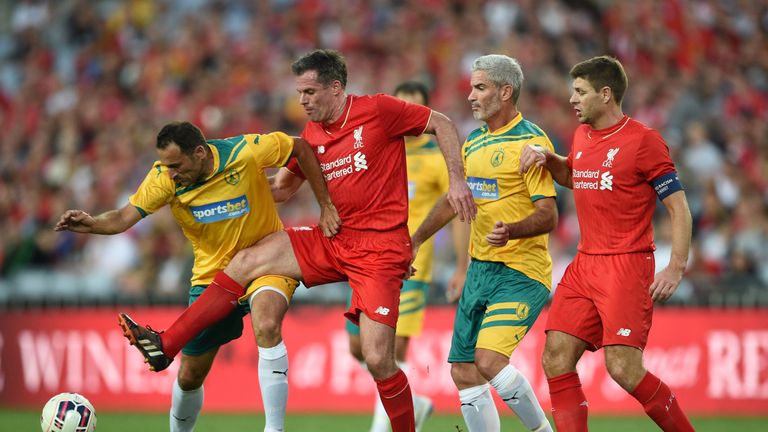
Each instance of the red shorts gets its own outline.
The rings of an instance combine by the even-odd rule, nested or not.
[[[412,248],[407,228],[387,232],[359,231],[343,228],[339,234],[330,239],[324,236],[317,226],[311,227],[298,227],[286,229],[303,276],[304,284],[308,287],[328,283],[348,280],[352,290],[351,306],[344,315],[355,324],[359,324],[359,315],[361,311],[371,319],[395,328],[397,324],[400,293],[402,283],[408,272],[412,254]]]
[[[612,255],[588,255],[579,252],[567,269],[555,292],[548,316],[546,331],[557,330],[579,338],[586,342],[589,350],[594,351],[606,345],[623,345],[636,347],[641,349],[645,347],[652,321],[653,304],[649,292],[649,288],[654,279],[655,261],[652,252],[633,253]]]

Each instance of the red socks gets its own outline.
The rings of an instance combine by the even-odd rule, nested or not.
[[[403,371],[399,370],[391,377],[381,380],[376,380],[377,387],[381,401],[389,417],[392,428],[392,432],[415,432],[415,422],[412,395],[407,378]]]
[[[631,395],[641,403],[646,413],[663,431],[670,432],[685,431],[683,432],[694,431],[693,427],[683,412],[676,398],[667,385],[648,371]]]
[[[203,330],[227,316],[236,306],[239,298],[245,294],[245,289],[221,270],[215,277],[213,281],[203,292],[177,319],[171,326],[160,335],[163,345],[163,351],[167,356],[172,358],[191,340]]]
[[[552,412],[555,424],[558,432],[586,432],[588,429],[588,404],[577,373],[571,372],[548,379],[552,408]]]

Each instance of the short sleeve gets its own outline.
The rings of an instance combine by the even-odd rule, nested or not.
[[[296,159],[295,158],[291,158],[285,167],[287,169],[292,173],[303,179],[306,179]]]
[[[129,197],[129,203],[135,207],[143,217],[156,212],[171,201],[175,195],[175,185],[168,175],[166,168],[158,161],[149,172],[135,193]]]
[[[556,193],[552,176],[549,170],[542,166],[535,165],[524,174],[523,178],[530,195],[532,203],[542,198],[555,197]],[[554,148],[550,140],[545,136],[533,138],[529,143],[531,145],[537,145],[554,153]]]
[[[639,173],[646,181],[650,182],[660,176],[667,174],[676,170],[675,166],[671,159],[668,146],[659,133],[653,129],[649,129],[644,135],[638,149],[636,162]]]
[[[391,138],[406,136],[417,136],[422,134],[428,125],[432,113],[431,109],[422,105],[410,103],[388,95],[382,94],[378,94],[374,96],[378,107],[379,119],[383,126]]]
[[[576,133],[574,133],[571,144],[569,152],[567,156],[566,162],[569,169],[569,170],[573,170],[573,151],[574,147],[573,143],[575,142]]]
[[[294,139],[283,132],[272,132],[272,133],[260,135],[254,134],[244,135],[257,165],[264,168],[272,168],[285,166],[289,159],[293,151]]]

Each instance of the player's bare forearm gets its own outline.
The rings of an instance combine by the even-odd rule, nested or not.
[[[293,153],[313,192],[320,207],[321,211],[319,225],[321,229],[326,236],[332,236],[338,233],[341,221],[337,211],[330,198],[330,195],[318,161],[308,143],[303,138],[294,138],[294,144]]]
[[[461,148],[456,127],[450,119],[441,113],[433,111],[425,132],[434,133],[445,160],[449,175],[449,183],[448,202],[461,221],[473,220],[477,211],[472,194],[465,180],[465,173],[461,155]]]
[[[464,180],[464,168],[460,156],[461,146],[459,142],[458,133],[454,123],[447,117],[443,114],[433,110],[429,123],[424,133],[430,133],[435,135],[442,153],[445,159],[448,170],[449,177],[456,176]]]
[[[129,204],[119,209],[111,210],[94,217],[81,210],[67,210],[61,217],[54,229],[57,231],[68,231],[84,233],[110,235],[120,233],[125,231],[136,223],[141,219],[141,215],[133,205]]]
[[[412,242],[414,249],[416,249],[454,218],[455,214],[447,200],[447,196],[443,196],[434,206],[426,218],[418,228],[412,237]]]
[[[456,270],[466,272],[469,261],[468,249],[470,234],[470,225],[464,222],[454,220],[452,223],[452,235],[454,247],[456,255]]]
[[[504,246],[510,239],[515,239],[532,237],[550,232],[556,227],[558,219],[558,214],[555,199],[550,197],[537,200],[534,204],[536,208],[534,212],[524,219],[513,223],[505,223],[501,221],[497,222],[493,230],[486,237],[487,241],[493,246]]]
[[[469,263],[469,256],[468,249],[470,234],[470,225],[455,219],[452,223],[452,235],[454,247],[456,255],[456,264],[454,272],[448,282],[446,289],[446,299],[452,303],[458,300],[462,292]]]
[[[547,156],[545,165],[550,172],[554,180],[559,184],[570,189],[573,189],[572,174],[572,170],[568,166],[566,157],[558,155],[554,153],[549,153]]]
[[[520,173],[524,174],[534,166],[544,166],[549,170],[553,178],[558,184],[571,189],[573,188],[572,179],[572,170],[568,167],[567,158],[556,154],[538,145],[526,145],[521,152],[520,161]]]
[[[268,178],[273,200],[277,203],[281,203],[286,201],[292,197],[304,181],[303,178],[293,173],[286,168],[281,168],[276,174]]]
[[[672,247],[669,266],[681,273],[685,270],[689,254],[692,232],[692,218],[684,191],[678,191],[665,198],[663,202],[670,214],[672,231]]]
[[[685,195],[683,191],[678,191],[668,196],[662,201],[670,214],[672,229],[672,248],[669,265],[664,269],[655,275],[654,280],[649,289],[652,300],[662,302],[671,297],[682,279],[688,259],[692,229],[692,219]]]

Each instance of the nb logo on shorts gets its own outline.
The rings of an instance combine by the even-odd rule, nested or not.
[[[626,337],[630,336],[631,333],[631,329],[622,328],[618,330],[616,334],[620,336]]]
[[[381,306],[379,306],[375,311],[374,313],[384,316],[386,316],[389,314],[390,310],[391,309]]]

